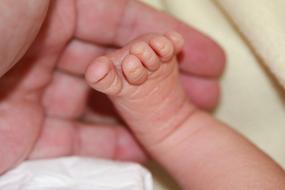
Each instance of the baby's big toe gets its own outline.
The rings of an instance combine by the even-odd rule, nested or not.
[[[120,91],[122,87],[122,83],[117,73],[111,60],[104,56],[103,57],[97,58],[94,62],[89,65],[86,71],[85,77],[90,86],[96,90],[106,94],[111,95],[118,94]]]

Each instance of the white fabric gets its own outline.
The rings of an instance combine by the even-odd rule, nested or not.
[[[50,160],[33,161],[24,163],[16,169],[9,172],[0,178],[0,189],[3,190],[152,190],[152,179],[150,173],[140,166],[136,164],[115,162],[82,158],[70,157],[72,158],[65,158]]]

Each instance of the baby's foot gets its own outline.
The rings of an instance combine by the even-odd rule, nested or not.
[[[181,51],[183,44],[183,38],[177,33],[172,32],[164,35],[154,34],[145,35],[131,42],[121,49],[99,58],[90,64],[86,72],[86,78],[88,82],[94,89],[99,91],[108,95],[118,110],[125,120],[136,133],[146,133],[148,127],[156,127],[164,137],[176,127],[190,114],[192,109],[188,102],[180,83],[176,55]],[[151,134],[146,134],[146,136],[151,136]],[[160,139],[152,139],[155,141]]]

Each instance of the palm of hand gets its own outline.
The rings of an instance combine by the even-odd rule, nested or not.
[[[45,25],[37,39],[28,52],[14,68],[1,79],[1,84],[0,125],[1,155],[3,151],[5,156],[1,156],[0,163],[0,173],[4,170],[27,158],[32,152],[32,157],[40,157],[70,154],[72,153],[72,144],[66,146],[55,150],[55,146],[45,149],[33,152],[34,146],[38,143],[41,148],[45,148],[45,143],[49,144],[56,143],[60,146],[63,143],[68,143],[69,140],[63,138],[66,137],[71,139],[74,137],[67,137],[66,133],[65,125],[74,125],[75,121],[84,113],[84,105],[87,94],[87,87],[79,75],[68,74],[64,74],[64,69],[59,68],[59,61],[68,46],[68,42],[72,43],[75,30],[76,21],[75,14],[75,2],[71,1],[58,1],[52,5],[46,21]],[[54,138],[62,142],[53,142],[49,141],[48,136],[41,135],[41,131],[49,133],[58,134]],[[53,89],[66,82],[62,89],[53,93]],[[57,125],[57,128],[49,129],[49,126]],[[64,102],[55,102],[58,100],[67,100]],[[46,139],[38,139],[42,136]],[[85,44],[80,44],[84,48]]]

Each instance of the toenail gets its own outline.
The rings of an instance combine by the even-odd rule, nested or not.
[[[130,55],[127,59],[125,63],[125,66],[129,73],[130,72],[134,72],[139,66],[139,64],[141,64],[139,60],[136,56]]]
[[[96,62],[109,63],[111,63],[111,61],[108,57],[104,56],[100,56],[102,57],[98,57],[96,60]]]
[[[178,48],[182,48],[184,44],[184,39],[181,34],[180,34],[176,32],[169,32],[164,35],[171,40],[174,44],[172,45],[174,45]]]
[[[132,46],[130,51],[132,52],[130,53],[138,54],[146,51],[146,48],[147,44],[143,42],[139,42],[141,43],[137,43]]]
[[[94,83],[98,82],[100,80],[105,77],[108,73],[110,69],[110,64],[105,62],[101,62],[100,60],[97,60],[89,66],[86,72],[86,78],[89,82]]]
[[[164,46],[164,44],[161,38],[155,38],[157,39],[153,39],[151,42],[151,44],[152,44],[156,47],[160,49],[162,49]]]

